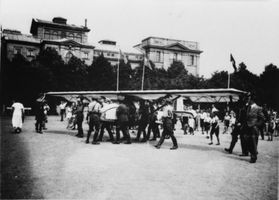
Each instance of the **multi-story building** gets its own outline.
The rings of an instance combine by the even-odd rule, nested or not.
[[[133,46],[139,49],[146,54],[147,58],[152,61],[155,65],[155,67],[167,69],[174,61],[181,61],[184,65],[187,71],[195,76],[199,75],[199,59],[202,52],[199,48],[199,44],[196,42],[194,42],[179,40],[155,37],[150,37],[143,39],[140,44]]]
[[[88,65],[92,64],[94,58],[95,58],[102,54],[105,56],[112,65],[117,65],[120,55],[120,51],[130,63],[132,68],[140,66],[145,56],[154,63],[156,68],[163,68],[167,69],[174,61],[181,61],[188,72],[194,75],[199,75],[199,62],[200,54],[202,53],[197,42],[193,42],[155,37],[150,37],[143,39],[141,43],[129,49],[124,49],[118,46],[115,41],[107,40],[101,40],[94,46],[88,43],[88,33],[90,30],[85,19],[85,26],[79,26],[68,24],[66,19],[61,17],[56,17],[51,21],[36,19],[32,19],[30,31],[31,35],[23,34],[19,31],[15,30],[10,30],[4,29],[1,40],[2,49],[8,59],[12,60],[14,56],[18,53],[22,54],[29,61],[33,60],[39,53],[43,49],[50,47],[56,49],[64,61],[68,62],[73,55],[82,60]]]
[[[117,45],[115,41],[107,40],[100,40],[99,43],[95,45],[94,54],[94,59],[102,54],[103,54],[106,59],[113,65],[117,65],[119,61],[119,59],[125,59],[123,58],[125,55],[125,58],[130,64],[132,68],[134,68],[139,67],[143,60],[143,53],[142,53],[138,50],[134,48],[128,49],[124,49]],[[122,55],[119,54],[121,53]]]
[[[56,17],[51,21],[47,21],[33,18],[30,31],[31,35],[22,34],[21,32],[13,30],[3,30],[3,45],[6,52],[7,57],[11,60],[15,54],[19,53],[23,55],[29,61],[35,58],[39,54],[40,50],[49,47],[56,49],[66,63],[73,55],[83,60],[87,64],[91,64],[93,60],[93,54],[94,46],[88,44],[87,37],[88,39],[87,33],[91,30],[86,27],[86,23],[85,26],[68,25],[66,19],[60,17]]]

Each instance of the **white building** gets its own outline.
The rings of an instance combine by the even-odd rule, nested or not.
[[[147,58],[152,61],[155,65],[155,67],[167,69],[174,61],[181,61],[184,65],[187,71],[195,76],[199,76],[199,64],[200,54],[203,52],[199,48],[199,44],[196,42],[187,41],[170,39],[165,38],[153,37],[149,37],[143,40],[140,44],[133,46],[136,48],[146,53]]]

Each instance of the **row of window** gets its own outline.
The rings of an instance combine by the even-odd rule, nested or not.
[[[154,62],[163,62],[163,58],[164,60],[163,56],[164,54],[160,51],[156,51],[154,55]],[[176,61],[181,61],[182,59],[182,55],[177,53],[173,53],[175,54],[170,54],[169,60],[171,61],[175,60]],[[196,65],[196,57],[194,55],[190,55],[188,61],[187,65]]]
[[[60,35],[59,32],[54,31],[52,32],[46,30],[44,33],[44,39],[54,40],[63,38],[67,38],[72,39],[80,43],[82,43],[82,38],[81,34],[76,34],[63,32]]]
[[[113,57],[118,57],[119,55],[120,54],[111,53],[107,52],[109,53],[104,53],[99,51],[94,53],[99,56],[100,55],[103,53],[104,56]],[[135,55],[135,58],[138,59],[143,59],[143,57],[141,56]],[[129,60],[129,55],[127,55],[126,56]]]
[[[26,55],[28,57],[34,57],[35,55],[35,49],[29,48],[27,48]],[[22,48],[20,47],[14,47],[14,52],[12,53],[17,54],[22,54]]]

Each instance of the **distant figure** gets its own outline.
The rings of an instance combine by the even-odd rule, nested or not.
[[[59,104],[60,111],[61,121],[65,120],[64,119],[65,111],[67,103],[68,102],[62,101],[61,102],[60,106]]]
[[[116,139],[115,143],[117,144],[120,143],[120,131],[122,131],[123,135],[123,136],[126,140],[127,141],[123,143],[126,144],[131,144],[131,140],[129,132],[129,109],[128,107],[124,102],[122,98],[123,97],[119,97],[119,102],[120,104],[116,111],[117,120],[116,125]]]
[[[12,108],[13,113],[12,118],[12,124],[14,131],[14,133],[20,133],[22,129],[24,114],[24,107],[22,103],[15,101],[13,101]]]
[[[48,115],[47,117],[48,112],[50,109],[49,105],[45,102],[44,103],[43,107],[44,111],[44,115],[43,126],[42,125],[43,130],[47,130],[46,125],[46,124],[48,121]]]
[[[44,99],[42,98],[38,98],[36,101],[35,115],[35,119],[36,121],[35,126],[36,132],[42,134],[43,124],[45,119],[44,108]]]
[[[178,148],[178,146],[177,141],[174,135],[173,126],[173,119],[172,121],[173,115],[173,111],[172,102],[169,100],[164,100],[166,101],[162,103],[167,105],[163,108],[163,117],[162,115],[163,123],[163,131],[160,139],[157,145],[154,146],[159,149],[163,143],[165,139],[166,136],[170,136],[172,140],[173,144],[173,146],[169,149],[174,150]]]
[[[275,119],[275,114],[272,114],[268,122],[268,126],[267,130],[268,136],[268,140],[266,141],[273,141],[273,135],[275,131],[276,126]]]
[[[227,133],[228,129],[229,129],[230,121],[231,117],[230,117],[228,112],[227,111],[224,117],[224,129],[223,134]]]
[[[220,145],[219,132],[219,119],[215,111],[213,114],[213,115],[211,123],[210,139],[212,141],[208,144],[211,145],[213,144],[213,135],[214,133],[217,139],[217,144],[215,145]]]
[[[141,132],[142,134],[143,132],[143,138],[141,142],[146,142],[147,140],[146,130],[149,120],[149,109],[148,102],[144,100],[143,99],[140,103],[139,114],[139,123],[138,130],[136,138],[136,141],[140,141]]]
[[[74,113],[76,117],[76,122],[78,130],[78,134],[77,132],[76,137],[83,138],[84,135],[83,130],[82,124],[84,119],[83,110],[84,112],[84,105],[81,97],[78,97],[77,100],[77,104],[75,110],[74,108]]]
[[[96,145],[97,144],[101,144],[96,140],[98,140],[98,136],[101,124],[100,118],[101,114],[100,112],[101,110],[102,105],[98,102],[101,101],[101,99],[98,100],[100,101],[95,100],[97,99],[92,98],[92,101],[89,103],[88,108],[89,112],[88,115],[88,119],[89,129],[88,131],[86,143],[89,143],[89,141],[91,134],[92,131],[95,131],[93,137],[93,139],[92,144]]]

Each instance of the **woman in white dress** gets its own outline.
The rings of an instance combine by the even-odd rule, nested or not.
[[[20,133],[21,131],[23,122],[24,108],[23,104],[19,102],[14,102],[12,106],[13,115],[12,118],[12,125],[14,129],[15,134],[16,133]]]

